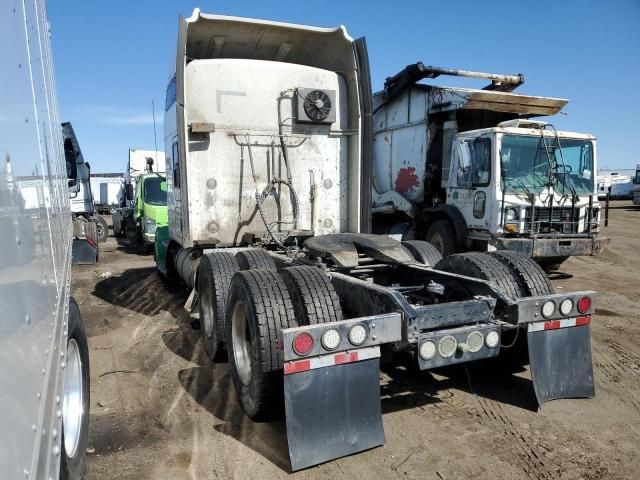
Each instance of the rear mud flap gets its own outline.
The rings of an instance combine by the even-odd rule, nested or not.
[[[98,247],[90,243],[84,239],[73,239],[72,246],[72,265],[97,264],[97,255]]]
[[[381,415],[381,408],[379,378],[379,348],[376,347],[377,357],[348,363],[326,366],[288,373],[285,367],[284,385],[287,434],[291,465],[294,471],[382,445],[385,441]]]
[[[535,324],[528,324],[528,345],[531,375],[538,403],[540,405],[547,401],[555,399],[593,397],[595,393],[590,338],[590,326],[586,325],[544,330],[536,329]]]

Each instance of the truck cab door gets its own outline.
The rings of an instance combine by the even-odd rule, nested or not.
[[[493,157],[492,140],[490,136],[470,137],[472,138],[456,137],[454,140],[447,192],[447,203],[457,208],[463,216],[469,228],[488,230],[491,223],[492,209],[488,207],[491,200],[492,161]]]

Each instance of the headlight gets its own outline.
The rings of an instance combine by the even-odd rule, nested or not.
[[[145,232],[151,234],[155,234],[156,230],[156,221],[153,219],[145,217],[144,222],[144,226]]]
[[[513,222],[518,219],[518,213],[516,209],[514,208],[507,208],[505,211],[505,222]]]

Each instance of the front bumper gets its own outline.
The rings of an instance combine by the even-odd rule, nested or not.
[[[610,242],[610,238],[594,237],[575,237],[568,236],[554,238],[544,237],[522,238],[497,238],[491,242],[495,248],[501,249],[518,251],[533,258],[561,257],[580,256],[594,256],[599,254],[606,245]]]

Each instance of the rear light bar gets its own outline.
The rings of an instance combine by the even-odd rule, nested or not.
[[[398,313],[392,313],[345,320],[292,328],[282,330],[282,348],[285,362],[324,355],[334,354],[341,358],[340,353],[402,340],[402,315]]]
[[[516,300],[518,315],[517,319],[519,324],[568,319],[592,314],[594,309],[595,292],[591,291],[584,291],[565,294],[555,294],[538,297],[530,297],[520,298]]]

